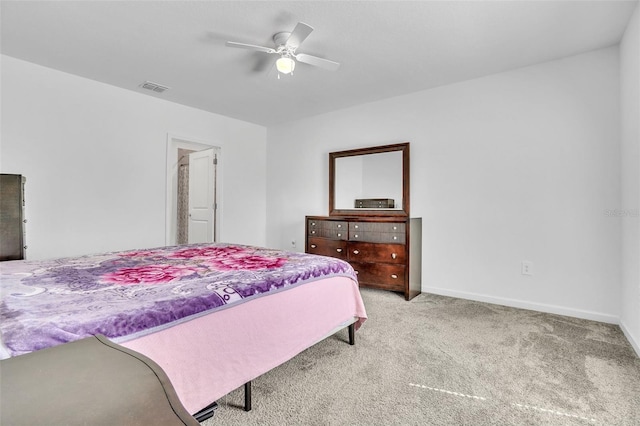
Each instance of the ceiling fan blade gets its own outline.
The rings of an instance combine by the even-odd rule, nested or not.
[[[301,53],[295,56],[298,61],[304,63],[315,66],[320,67],[324,69],[332,71],[336,71],[339,67],[340,63],[310,55]]]
[[[227,47],[241,48],[246,49],[264,52],[267,53],[276,53],[276,49],[261,46],[235,42],[227,41],[226,44]]]
[[[302,22],[298,22],[298,23],[290,35],[285,44],[295,47],[299,47],[302,42],[306,39],[313,30],[313,27],[309,26],[309,25]]]

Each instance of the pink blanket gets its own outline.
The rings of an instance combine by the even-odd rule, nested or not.
[[[123,343],[123,345],[146,355],[154,360],[165,370],[176,390],[181,401],[190,413],[195,413],[212,402],[288,360],[342,327],[355,321],[358,327],[366,318],[366,312],[356,282],[346,277],[335,277],[317,281],[282,292],[264,297],[181,324],[171,328]],[[345,356],[349,356],[352,347],[345,344]]]

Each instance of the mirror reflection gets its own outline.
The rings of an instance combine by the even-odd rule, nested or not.
[[[335,192],[334,197],[335,209],[341,210],[360,209],[391,210],[403,210],[403,155],[402,151],[387,152],[335,158]]]

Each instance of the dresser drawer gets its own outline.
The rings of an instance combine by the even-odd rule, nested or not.
[[[406,228],[405,223],[399,222],[349,222],[349,230],[352,232],[360,231],[369,232],[396,233],[405,233]]]
[[[348,222],[338,221],[322,220],[308,219],[307,226],[307,232],[310,237],[318,237],[335,239],[340,240],[347,240],[348,236]]]
[[[308,240],[307,253],[339,258],[345,260],[347,259],[347,242],[340,240],[334,240],[323,238],[313,238],[311,236]]]
[[[390,243],[405,244],[405,233],[388,233],[368,232],[357,232],[349,235],[349,241],[359,241],[375,243]]]
[[[350,242],[348,246],[348,251],[347,258],[349,261],[360,262],[375,262],[392,263],[405,264],[406,260],[406,249],[405,245],[397,244],[380,244],[361,242]]]
[[[349,224],[349,241],[359,241],[381,243],[389,243],[404,244],[406,240],[406,229],[404,223],[390,222],[377,223],[365,222],[353,222]]]
[[[356,272],[360,284],[367,287],[371,287],[392,290],[403,291],[405,284],[405,266],[396,264],[372,263],[362,263],[349,261]]]

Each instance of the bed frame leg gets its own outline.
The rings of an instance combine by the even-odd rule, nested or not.
[[[355,323],[352,324],[348,326],[349,340],[349,344],[351,345],[355,345]]]
[[[213,402],[213,403],[201,410],[197,413],[192,416],[200,423],[213,416],[214,416],[215,411],[218,407],[218,406],[217,402]]]
[[[245,411],[251,411],[252,407],[251,385],[251,381],[245,383],[244,388],[245,397],[244,408]]]

